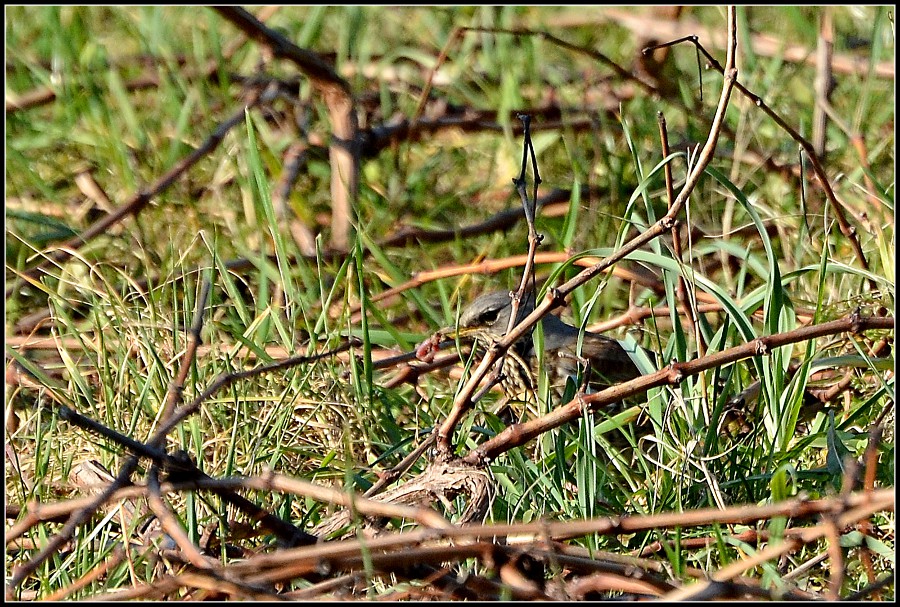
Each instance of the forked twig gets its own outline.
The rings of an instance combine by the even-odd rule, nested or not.
[[[536,156],[530,134],[530,116],[521,115],[524,133],[523,154],[520,176],[512,180],[521,198],[528,229],[528,247],[521,281],[517,290],[511,294],[511,308],[506,333],[510,333],[518,322],[519,310],[523,297],[533,301],[536,296],[534,269],[536,253],[542,238],[536,231],[535,222],[538,188],[541,182]],[[484,359],[492,359],[493,370],[482,388],[476,392],[485,377],[487,369],[482,373],[475,372],[460,390],[455,399],[451,411],[438,431],[439,446],[445,454],[449,444],[449,438],[463,413],[481,398],[498,381],[502,372],[508,349],[513,342],[505,345],[495,342],[489,348]],[[526,185],[526,168],[530,156],[534,175],[533,197],[529,200]],[[479,370],[486,365],[482,362]]]

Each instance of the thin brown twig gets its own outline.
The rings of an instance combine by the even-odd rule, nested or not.
[[[653,555],[676,547],[676,542],[673,540],[656,540],[642,548],[633,550],[630,554],[636,557],[649,557]],[[720,538],[712,536],[702,537],[679,538],[677,542],[678,549],[685,550],[689,550],[706,548],[715,544]],[[746,531],[734,534],[730,537],[743,543],[747,543],[752,545],[764,541],[768,541],[770,535],[768,531],[758,531],[754,529],[750,529]]]
[[[179,478],[192,479],[198,482],[212,479],[201,471],[186,453],[179,451],[172,455],[154,444],[145,444],[123,435],[64,406],[59,409],[60,418],[108,439],[128,449],[133,456],[149,458],[153,463],[152,473],[159,467],[168,472],[170,476],[175,475]],[[286,545],[300,545],[316,542],[315,538],[228,489],[212,489],[226,502],[247,514],[254,522],[258,522],[273,533]],[[162,502],[157,501],[155,506],[160,507]],[[170,520],[168,524],[175,524]]]
[[[828,117],[822,102],[828,103],[835,85],[832,69],[834,32],[831,6],[823,6],[821,11],[816,54],[816,76],[814,82],[814,89],[817,102],[813,109],[812,144],[819,157],[824,161],[826,157],[826,133],[828,122]]]
[[[636,571],[630,570],[626,572],[613,572],[603,571],[573,578],[566,581],[566,595],[575,601],[591,600],[597,597],[601,597],[608,592],[624,593],[624,597],[660,597],[673,588],[672,584],[652,584],[643,576],[635,580]]]
[[[876,424],[869,430],[868,442],[863,457],[864,469],[863,490],[871,492],[874,488],[877,469],[879,447],[883,430],[880,424]],[[861,563],[862,563],[870,585],[876,584],[877,578],[871,551],[866,541],[863,541],[858,549]],[[868,520],[863,520],[856,526],[865,539],[873,535],[872,523]],[[872,592],[874,600],[881,600],[881,592],[876,588]]]
[[[868,160],[868,155],[864,139],[862,135],[858,133],[850,134],[851,142],[858,155],[863,171],[863,178],[866,185],[866,191],[868,195],[870,203],[876,208],[881,207],[882,205],[877,189],[871,175],[871,166]]]
[[[537,208],[538,187],[541,180],[530,136],[530,115],[521,115],[524,134],[522,166],[520,176],[512,180],[520,196],[528,228],[528,246],[521,280],[517,290],[511,294],[511,309],[506,331],[510,332],[517,323],[519,310],[523,297],[532,300],[536,296],[534,270],[536,252],[542,238],[536,231],[534,220]],[[497,343],[493,343],[488,350],[495,360],[491,373],[485,379],[485,374],[474,374],[459,391],[467,397],[454,399],[453,408],[439,431],[439,439],[452,432],[452,427],[456,424],[464,409],[479,401],[493,385],[500,381],[509,345],[504,347]],[[531,158],[534,172],[534,195],[531,201],[528,197],[525,178],[529,153]],[[446,454],[447,443],[441,446]],[[485,384],[479,391],[475,390],[484,382]]]
[[[421,92],[418,103],[409,122],[409,128],[413,130],[423,113],[431,91],[433,84],[434,77],[446,60],[449,54],[450,49],[457,41],[462,39],[463,28],[455,27],[451,32],[446,42],[442,48],[434,65],[429,71],[425,79],[425,83]]]
[[[294,600],[305,600],[321,598],[327,593],[336,590],[344,590],[354,586],[363,579],[365,574],[359,571],[355,571],[350,573],[342,575],[313,584],[305,588],[290,591],[282,593],[281,596]]]
[[[619,314],[598,322],[587,327],[588,331],[603,333],[623,326],[636,325],[649,318],[657,319],[657,323],[661,319],[668,318],[671,313],[684,313],[683,307],[677,307],[673,310],[670,306],[663,305],[654,307],[639,306],[633,306]],[[723,308],[722,304],[714,303],[696,305],[696,313],[700,315],[721,312]],[[752,315],[758,317],[763,317],[763,311],[759,310]],[[802,323],[807,319],[800,319]]]
[[[590,554],[580,555],[571,554],[566,550],[569,546],[565,544],[554,543],[554,550],[529,549],[528,553],[535,557],[544,557],[547,561],[554,560],[556,566],[564,567],[572,572],[592,574],[612,575],[616,576],[616,582],[610,590],[624,588],[618,584],[625,583],[640,584],[644,592],[658,596],[674,589],[673,583],[663,578],[659,573],[666,573],[663,569],[658,567],[658,562],[648,559],[639,559],[635,558],[626,561],[617,557],[621,556],[594,551]],[[567,585],[566,594],[575,598],[583,598],[582,585],[590,585],[583,576],[574,586]],[[613,555],[613,559],[606,558]]]
[[[56,410],[59,418],[75,426],[107,439],[124,448],[132,454],[141,457],[148,458],[156,464],[161,465],[171,470],[183,469],[187,458],[180,458],[170,454],[163,449],[156,445],[145,444],[110,428],[91,418],[83,415],[66,405],[62,405]]]
[[[72,513],[87,508],[92,504],[96,497],[92,495],[87,497],[75,498],[51,504],[45,504],[35,501],[29,502],[25,508],[25,513],[22,519],[7,529],[5,535],[5,541],[8,546],[36,525],[43,522],[66,523]],[[114,501],[120,492],[115,492],[109,501]],[[7,516],[11,512],[7,510]],[[18,513],[21,513],[21,506]]]
[[[165,598],[167,594],[180,588],[180,584],[175,581],[175,577],[170,575],[166,575],[156,579],[151,583],[139,584],[135,584],[131,587],[126,589],[112,591],[95,595],[90,597],[90,601],[95,602],[109,602],[114,601],[118,602],[135,599],[158,600]]]
[[[526,296],[526,292],[535,288],[535,278],[534,271],[537,248],[544,237],[536,232],[535,219],[538,206],[538,188],[542,181],[539,171],[530,132],[531,117],[527,115],[519,115],[523,125],[524,133],[522,170],[519,178],[513,180],[521,199],[528,230],[528,248],[522,278],[516,294],[511,300],[512,310],[507,331],[513,328],[522,298]],[[529,201],[525,184],[526,163],[529,156],[531,157],[534,176],[533,195]]]
[[[690,115],[696,115],[696,108],[690,107],[677,96],[664,94],[652,83],[634,74],[595,49],[572,44],[558,37],[543,31],[529,29],[483,28],[471,27],[469,31],[479,31],[517,35],[541,37],[562,48],[591,58],[605,65],[613,70],[618,77],[627,82],[631,82],[648,94],[666,101]],[[781,174],[788,173],[795,174],[791,169],[777,163],[771,155],[759,152],[754,152],[757,161],[762,163],[767,169]],[[732,140],[736,139],[736,134],[727,123],[722,123],[718,128]],[[645,49],[645,52],[668,47],[668,42]],[[731,44],[732,38],[728,34],[726,48]],[[682,39],[696,38],[695,34]]]
[[[194,588],[204,590],[215,596],[224,595],[229,597],[255,601],[283,601],[288,600],[277,593],[259,588],[254,588],[250,585],[238,583],[232,580],[224,579],[220,576],[209,572],[203,573],[193,571],[180,574],[172,578],[173,588]]]
[[[541,182],[537,161],[531,138],[531,116],[524,114],[519,116],[523,126],[523,154],[521,172],[518,178],[514,178],[513,182],[520,196],[528,230],[528,246],[520,283],[511,299],[511,309],[506,331],[510,331],[517,321],[520,306],[525,298],[530,300],[536,296],[535,289],[535,257],[543,236],[537,233],[535,225],[538,197],[538,188]],[[529,200],[526,185],[526,176],[527,160],[531,157],[534,175],[533,197]],[[499,362],[494,366],[494,373],[501,373],[508,353],[504,351],[500,356]],[[477,402],[484,390],[473,398],[473,402]]]
[[[465,27],[465,32],[479,32],[501,34],[509,34],[517,36],[530,36],[543,38],[564,49],[585,55],[612,69],[618,77],[626,81],[631,82],[642,88],[647,94],[655,96],[659,93],[653,85],[639,78],[604,54],[594,49],[573,44],[546,31],[530,29],[518,29],[486,27]]]
[[[839,530],[852,519],[857,520],[858,510],[844,509],[842,517],[835,509],[823,511],[824,521],[814,527],[804,529],[800,532],[787,537],[780,544],[770,544],[750,557],[737,561],[714,573],[709,581],[704,581],[682,588],[667,595],[664,600],[676,601],[699,600],[701,594],[705,598],[712,598],[706,595],[712,585],[728,581],[750,568],[779,556],[796,550],[805,545],[824,537],[830,538],[828,552],[832,562],[832,574],[829,584],[828,600],[835,600],[839,598],[838,591],[843,578],[843,559],[840,551]]]
[[[343,491],[319,485],[268,470],[258,477],[247,478],[245,482],[247,486],[259,489],[269,489],[311,498],[328,503],[350,508],[363,515],[403,518],[414,520],[425,527],[436,529],[445,529],[450,527],[450,523],[436,511],[427,505],[416,507],[370,499],[350,491]],[[209,486],[215,482],[210,481]]]
[[[489,110],[479,110],[470,115],[433,118],[421,118],[414,124],[402,119],[368,129],[364,133],[362,138],[361,157],[372,157],[388,146],[401,141],[410,142],[417,142],[428,136],[448,130],[476,133],[487,132],[504,132],[505,127],[499,120],[495,111]],[[567,129],[576,132],[583,132],[592,128],[594,121],[587,117],[575,117],[563,119],[548,119],[534,125],[533,131],[556,131]],[[559,114],[559,108],[555,106],[547,108],[535,108],[518,111],[532,114],[547,113]],[[523,130],[521,125],[514,124],[509,127],[514,135],[521,135]]]
[[[164,421],[170,417],[178,405],[183,401],[184,383],[197,355],[197,350],[202,342],[201,334],[204,316],[212,286],[211,280],[207,278],[202,281],[200,293],[197,299],[193,321],[189,331],[187,344],[178,373],[169,385],[166,401],[159,418]]]
[[[167,435],[179,423],[199,409],[200,405],[215,393],[237,381],[267,373],[282,370],[302,364],[306,364],[331,357],[338,353],[359,345],[359,341],[355,339],[349,339],[336,348],[316,354],[307,356],[303,355],[291,357],[269,364],[238,372],[222,374],[208,386],[206,390],[195,398],[191,403],[176,410],[170,418],[162,423],[151,440],[151,444]]]
[[[800,565],[792,569],[783,575],[782,579],[786,581],[790,581],[798,578],[823,562],[828,558],[828,552],[821,552],[805,561]]]
[[[811,592],[788,587],[767,588],[760,585],[757,580],[753,578],[744,577],[739,580],[730,580],[724,581],[710,580],[702,581],[659,598],[666,601],[680,601],[703,602],[752,599],[757,598],[772,601],[800,601],[823,600],[823,597]],[[794,542],[780,545],[785,548],[793,548]]]
[[[864,599],[871,594],[877,601],[880,596],[880,590],[895,583],[895,577],[892,572],[886,572],[882,579],[878,580],[855,592],[845,597],[844,600],[849,601],[859,601]]]
[[[844,373],[843,377],[825,390],[813,390],[819,400],[823,402],[829,402],[833,400],[840,394],[847,390],[851,385],[853,380],[856,376],[856,372],[854,368],[850,368]],[[888,346],[889,342],[887,338],[882,338],[873,344],[868,350],[868,356],[873,358],[881,356]]]
[[[282,172],[272,192],[272,202],[279,219],[284,220],[289,217],[289,199],[291,190],[298,177],[300,172],[306,164],[309,156],[309,146],[307,142],[301,141],[290,145],[283,155],[284,159]],[[289,221],[290,232],[302,255],[310,258],[316,256],[315,236],[312,230],[297,217],[293,217]]]
[[[460,361],[460,356],[468,356],[467,350],[449,352],[443,355],[435,357],[431,362],[423,362],[416,356],[418,351],[414,350],[393,356],[389,356],[373,362],[373,369],[386,369],[401,365],[405,365],[398,376],[384,383],[384,388],[391,388],[404,383],[415,383],[418,377],[435,370],[450,366]],[[438,348],[444,348],[455,344],[452,340],[447,340],[438,344]]]
[[[866,193],[872,209],[879,209],[884,206],[872,177],[871,166],[869,162],[867,148],[863,135],[853,128],[839,116],[829,101],[822,99],[817,99],[817,107],[821,106],[821,108],[832,122],[848,137],[859,158],[863,174],[863,178]],[[855,214],[858,221],[865,221],[865,216],[858,211]]]
[[[826,594],[826,599],[832,601],[840,600],[840,590],[843,584],[845,573],[843,552],[840,543],[841,530],[838,527],[834,518],[826,515],[821,525],[824,527],[824,535],[828,541],[827,548],[830,564],[830,572]]]
[[[183,400],[184,383],[195,360],[198,346],[201,342],[201,335],[205,310],[211,289],[211,281],[207,278],[201,282],[201,289],[196,304],[193,321],[190,330],[186,349],[178,372],[169,385],[166,401],[160,414],[160,420],[164,423],[171,418],[176,408]],[[150,469],[148,477],[148,504],[165,530],[181,549],[188,560],[195,566],[201,569],[211,569],[213,565],[190,540],[185,531],[175,517],[168,509],[160,494],[159,464],[155,462]],[[149,444],[152,448],[159,448],[164,444],[166,435],[162,434],[155,437]]]

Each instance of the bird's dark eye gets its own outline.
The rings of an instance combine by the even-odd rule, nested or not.
[[[497,321],[499,315],[500,309],[490,309],[486,311],[480,315],[478,324],[483,325],[491,325]]]

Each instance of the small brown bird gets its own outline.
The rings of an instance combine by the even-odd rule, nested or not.
[[[551,386],[556,394],[562,396],[568,378],[585,377],[588,389],[596,390],[637,377],[640,373],[624,348],[617,340],[595,333],[580,330],[550,314],[542,319],[544,357],[543,361]],[[448,330],[447,334],[475,342],[476,347],[485,348],[502,338],[507,330],[512,309],[511,297],[509,291],[496,291],[479,296],[461,312],[457,330]],[[524,400],[537,388],[538,360],[531,334],[523,337],[508,351],[504,363],[501,384],[507,397]],[[519,322],[534,310],[534,297],[524,297],[516,317]],[[577,346],[580,332],[583,336],[580,351]],[[588,375],[583,374],[589,368]]]

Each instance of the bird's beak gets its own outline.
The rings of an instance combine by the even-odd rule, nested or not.
[[[438,330],[436,335],[440,335],[443,339],[462,339],[477,333],[479,329],[476,327],[459,327],[455,326],[448,326]]]

